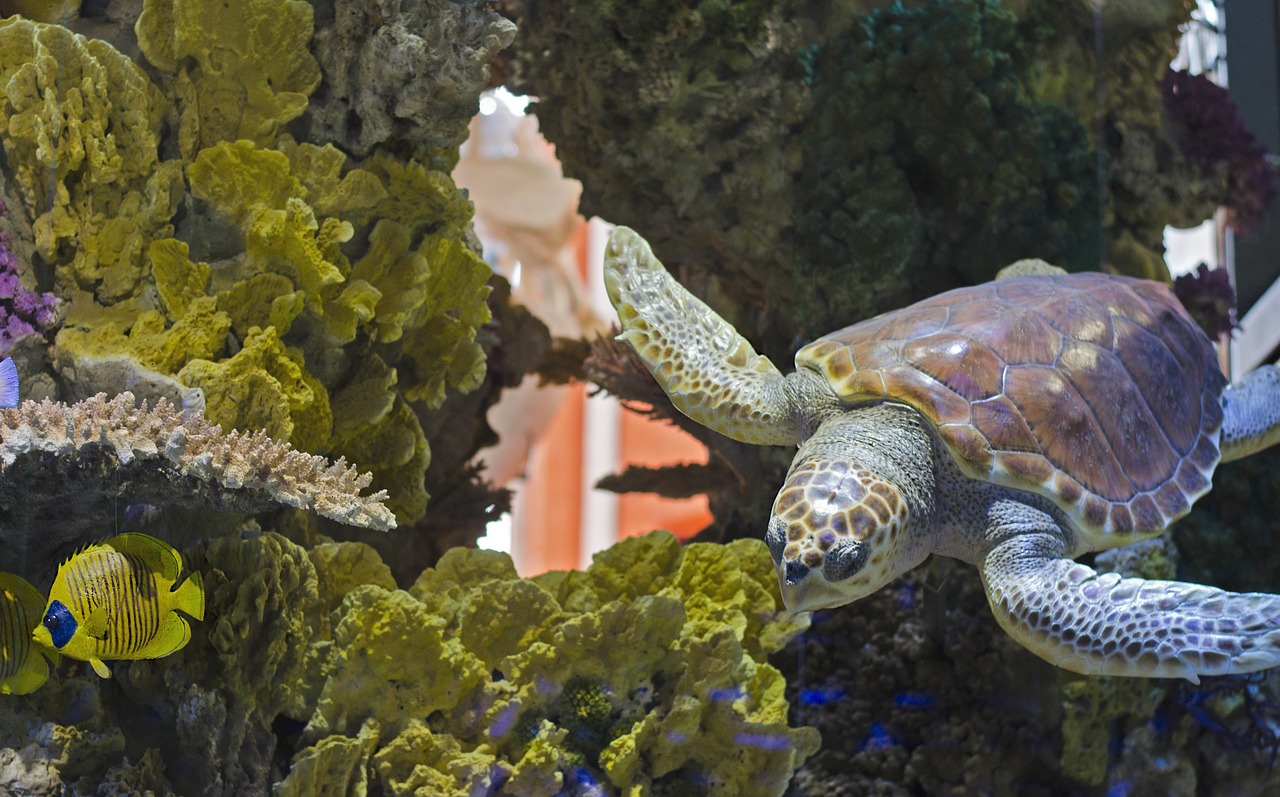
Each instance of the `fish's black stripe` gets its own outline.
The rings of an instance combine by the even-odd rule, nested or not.
[[[82,621],[86,621],[94,608],[94,595],[92,581],[92,564],[90,556],[72,564],[69,570],[69,582],[71,602],[73,611]]]
[[[119,600],[120,591],[118,562],[112,553],[104,550],[95,559],[97,574],[95,579],[101,586],[102,593],[98,605],[105,610],[105,628],[106,638],[98,640],[97,649],[100,654],[114,653],[120,633],[117,614],[115,608]]]
[[[145,586],[149,575],[144,561],[136,555],[130,555],[129,560],[132,584],[130,612],[135,626],[135,633],[130,648],[130,653],[140,650],[153,635],[145,593]]]
[[[134,563],[129,555],[116,552],[114,574],[117,587],[117,591],[113,601],[112,612],[116,634],[113,643],[113,652],[120,654],[127,653],[135,649],[138,635],[137,620],[131,608],[132,598],[136,591],[133,568]]]
[[[134,556],[120,553],[119,566],[119,574],[122,585],[122,591],[117,606],[121,631],[117,646],[117,653],[124,654],[137,650],[141,632],[139,620],[135,608],[137,596],[136,561]]]
[[[4,611],[0,613],[0,639],[4,643],[0,652],[0,679],[6,679],[16,674],[27,653],[27,641],[21,632],[23,613],[21,600],[16,597],[13,601],[4,600]]]
[[[87,614],[84,604],[84,591],[79,574],[79,565],[75,563],[69,563],[65,566],[66,578],[70,608],[74,614],[83,618]]]
[[[140,571],[140,578],[145,584],[143,594],[147,620],[147,643],[151,642],[159,632],[160,626],[159,598],[157,586],[157,575],[144,565]]]

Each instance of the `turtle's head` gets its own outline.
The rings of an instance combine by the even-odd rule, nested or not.
[[[911,554],[915,546],[907,545],[909,518],[908,502],[897,487],[879,476],[848,461],[819,458],[797,459],[774,503],[766,540],[777,568],[783,598],[790,611],[804,611],[839,606],[869,595],[897,576],[915,566],[924,557]]]

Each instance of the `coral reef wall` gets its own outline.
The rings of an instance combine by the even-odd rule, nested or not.
[[[24,396],[41,399],[0,411],[0,563],[47,589],[58,560],[86,540],[139,528],[180,546],[186,567],[203,574],[206,608],[186,647],[158,660],[111,661],[108,681],[69,658],[31,695],[0,698],[0,792],[33,795],[146,794],[219,795],[781,795],[795,770],[819,745],[814,729],[790,727],[784,679],[767,660],[807,623],[784,610],[762,542],[682,547],[665,532],[617,544],[585,571],[519,579],[508,557],[470,547],[507,500],[465,463],[494,436],[483,416],[502,389],[516,385],[550,345],[547,327],[518,305],[480,257],[468,200],[449,176],[494,57],[513,40],[514,26],[483,2],[122,0],[78,7],[9,4],[37,18],[0,19],[0,81],[5,85],[0,242],[0,342],[19,364]],[[375,529],[352,543],[339,523]]]
[[[141,400],[167,399],[231,430],[262,431],[303,451],[344,459],[372,475],[402,527],[415,528],[417,558],[393,557],[407,581],[451,544],[471,543],[508,501],[463,464],[492,438],[483,410],[535,363],[550,341],[542,325],[507,299],[509,294],[483,261],[470,226],[471,204],[448,176],[496,54],[512,41],[516,27],[481,3],[305,2],[298,0],[238,0],[232,3],[145,0],[88,6],[65,26],[16,17],[0,20],[0,83],[4,84],[3,192],[9,217],[4,268],[51,305],[25,307],[23,335],[50,330],[14,350],[31,395],[71,400],[129,389]],[[427,429],[452,431],[434,446]],[[433,492],[443,511],[427,513]]]
[[[810,630],[772,661],[786,674],[796,722],[819,728],[824,747],[798,772],[789,792],[794,797],[853,797],[857,795],[1021,795],[1102,797],[1125,794],[1267,794],[1280,786],[1274,763],[1280,747],[1280,679],[1276,673],[1206,678],[1196,686],[1180,680],[1078,676],[1052,667],[1025,651],[1003,633],[991,617],[978,576],[972,569],[943,559],[855,604],[815,615]],[[1150,577],[1172,577],[1173,566],[1159,548],[1129,562],[1128,571]],[[1280,587],[1273,576],[1269,589]]]

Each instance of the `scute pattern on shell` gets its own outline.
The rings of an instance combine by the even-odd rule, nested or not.
[[[1219,457],[1218,440],[1223,418],[1221,396],[1226,380],[1218,368],[1213,347],[1165,284],[1099,273],[1016,277],[944,293],[902,310],[886,313],[816,340],[796,353],[796,366],[818,369],[845,402],[891,399],[911,405],[933,424],[964,472],[971,477],[1039,493],[1057,502],[1091,538],[1092,547],[1108,547],[1155,533],[1188,511],[1192,502],[1207,491]]]

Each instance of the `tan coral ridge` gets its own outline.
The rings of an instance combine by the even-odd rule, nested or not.
[[[385,491],[361,495],[372,479],[346,463],[300,452],[262,432],[226,432],[197,413],[184,411],[163,399],[150,406],[139,406],[131,393],[124,392],[109,400],[104,393],[73,404],[27,401],[13,409],[0,411],[0,534],[12,540],[12,530],[24,531],[30,558],[33,547],[52,551],[70,540],[110,530],[101,525],[124,504],[182,505],[251,512],[282,505],[307,510],[344,524],[386,531],[396,526],[393,513],[384,505]]]

